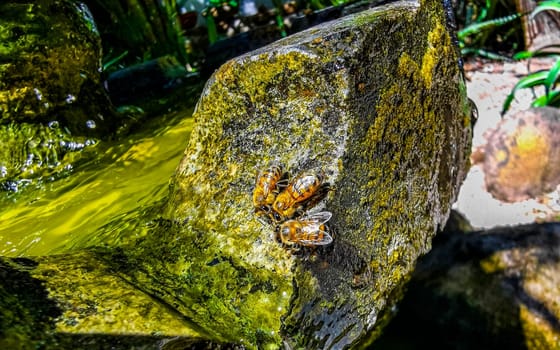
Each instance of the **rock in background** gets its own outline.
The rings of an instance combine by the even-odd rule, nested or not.
[[[472,160],[473,164],[462,186],[455,208],[464,215],[476,229],[485,229],[499,226],[531,223],[537,220],[551,220],[557,217],[560,210],[558,206],[558,195],[557,191],[518,202],[508,203],[496,199],[485,190],[485,176],[481,162],[484,158],[484,152],[479,152],[487,147],[488,135],[494,131],[502,122],[514,126],[516,122],[509,122],[516,114],[529,108],[533,98],[533,93],[531,89],[518,90],[507,114],[502,117],[503,104],[520,77],[539,70],[549,70],[554,62],[546,57],[527,61],[505,62],[471,62],[466,64],[467,90],[469,97],[475,102],[479,112],[479,117],[473,131],[473,153]],[[525,170],[521,170],[520,175],[532,182],[534,189],[542,188],[543,182],[531,174],[527,174]],[[498,135],[505,139],[510,138],[504,128]],[[497,163],[488,167],[498,169],[503,164]],[[546,121],[538,126],[545,129],[548,127]],[[544,89],[535,88],[537,94],[544,93]],[[522,163],[512,158],[512,165]],[[501,181],[496,184],[504,183],[507,187],[507,182]],[[514,172],[509,171],[509,176],[513,176]],[[514,131],[516,127],[512,127],[508,130]],[[549,158],[554,159],[555,155]]]
[[[3,1],[0,5],[0,37],[2,44],[0,51],[0,140],[3,149],[0,153],[0,188],[16,190],[21,183],[35,177],[57,175],[70,169],[83,148],[94,143],[92,139],[109,136],[115,132],[117,122],[110,103],[100,82],[101,64],[101,45],[98,33],[86,7],[77,3],[62,0],[58,1]]]
[[[515,202],[544,195],[556,189],[560,182],[560,141],[558,136],[560,132],[560,111],[556,108],[545,107],[541,108],[532,108],[525,111],[521,111],[500,122],[495,129],[489,131],[487,137],[487,143],[481,148],[483,153],[481,163],[487,189],[494,197],[505,202]]]

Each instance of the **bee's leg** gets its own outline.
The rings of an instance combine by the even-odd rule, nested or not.
[[[267,226],[270,225],[270,222],[267,216],[262,215],[258,215],[257,218],[257,219],[263,226]]]
[[[275,210],[271,210],[271,211],[269,214],[269,216],[270,220],[278,225],[280,224],[288,218],[285,218],[277,212]]]
[[[309,207],[305,206],[300,206],[296,211],[296,215],[294,216],[300,217],[305,215],[308,209],[310,209]]]
[[[302,251],[298,245],[296,245],[292,244],[287,247],[289,250],[291,254],[296,255],[300,255]]]
[[[309,247],[309,249],[306,249],[305,254],[303,258],[306,261],[314,262],[318,259],[318,255],[316,247]]]
[[[280,235],[280,225],[276,225],[275,228],[274,232],[275,234],[275,240],[283,247],[287,246],[282,242]]]
[[[271,225],[272,223],[270,215],[271,210],[269,206],[263,205],[263,206],[256,208],[255,209],[255,214],[257,217],[257,219],[261,224],[266,225]]]

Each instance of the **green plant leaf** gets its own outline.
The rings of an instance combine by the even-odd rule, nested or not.
[[[557,59],[555,63],[550,69],[546,78],[545,83],[545,88],[548,96],[549,93],[554,87],[556,83],[560,76],[560,59]]]
[[[520,89],[529,88],[544,84],[548,75],[549,71],[539,71],[526,76],[520,79],[506,98],[504,102],[503,107],[501,114],[502,116],[506,113],[514,99],[516,91]]]
[[[545,1],[541,3],[535,8],[531,14],[531,18],[535,17],[538,13],[545,11],[555,11],[560,12],[560,1],[556,0],[551,0],[549,1]]]
[[[521,51],[513,55],[513,60],[520,60],[532,58],[537,57],[555,57],[560,55],[560,44],[552,44],[541,47],[537,50],[531,51]]]
[[[102,70],[105,71],[110,67],[116,63],[117,63],[123,59],[128,53],[128,52],[126,49],[124,52],[117,56],[111,59],[107,58],[107,62],[104,62],[102,66]]]
[[[485,21],[473,23],[469,25],[456,33],[459,40],[463,40],[467,37],[473,34],[479,33],[485,30],[498,27],[506,24],[518,19],[524,15],[517,13],[512,15]]]
[[[560,107],[560,90],[555,90],[550,93],[548,97],[548,106]]]
[[[542,71],[538,71],[530,74],[520,79],[513,89],[512,92],[525,88],[529,88],[544,84],[548,75],[547,69]]]
[[[532,107],[541,107],[548,106],[548,104],[549,100],[547,95],[543,95],[539,97],[532,101],[531,106]]]
[[[552,91],[549,95],[545,95],[541,96],[536,99],[531,103],[531,107],[542,107],[549,106],[556,107],[560,106],[560,90],[555,90],[557,91]]]
[[[512,58],[515,60],[522,60],[534,57],[536,53],[537,52],[531,51],[522,51],[515,54],[514,54]]]

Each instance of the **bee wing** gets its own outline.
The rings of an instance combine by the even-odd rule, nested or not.
[[[327,245],[333,242],[333,238],[332,237],[327,231],[321,230],[316,232],[314,236],[315,236],[313,240],[300,240],[299,243],[306,246],[310,246]]]
[[[332,213],[328,211],[322,211],[324,212],[319,212],[311,214],[305,216],[300,219],[303,222],[307,222],[318,225],[321,225],[325,223],[331,219],[332,215]]]

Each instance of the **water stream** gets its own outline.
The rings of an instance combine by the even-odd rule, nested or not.
[[[27,188],[19,193],[0,193],[0,256],[25,256],[54,254],[95,245],[118,243],[121,238],[144,234],[152,214],[157,216],[157,208],[167,195],[168,183],[186,148],[193,124],[191,109],[169,113],[126,139],[113,142],[101,142],[95,146],[98,157],[94,160],[79,165],[66,177],[46,183],[36,188]]]

